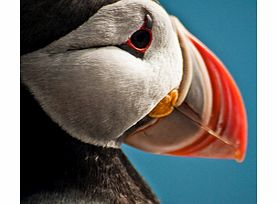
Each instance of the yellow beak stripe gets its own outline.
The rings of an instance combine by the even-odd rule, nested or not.
[[[159,118],[164,117],[170,114],[174,109],[174,107],[177,101],[178,97],[178,90],[175,89],[171,91],[156,105],[156,106],[149,114],[150,117],[155,118]]]

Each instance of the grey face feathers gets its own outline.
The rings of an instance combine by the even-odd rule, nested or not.
[[[105,146],[119,146],[122,134],[147,115],[162,98],[170,91],[179,86],[182,76],[182,59],[181,52],[176,34],[173,30],[169,16],[157,3],[147,0],[123,0],[103,6],[85,22],[78,27],[57,40],[39,50],[21,56],[21,72],[22,80],[52,119],[71,135],[87,143]],[[143,25],[146,15],[150,15],[153,21],[151,30],[153,38],[151,44],[144,54],[143,58],[139,58],[117,47],[124,43]]]

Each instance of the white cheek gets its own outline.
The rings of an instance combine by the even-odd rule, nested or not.
[[[121,134],[150,112],[163,96],[163,93],[157,92],[156,74],[148,64],[136,58],[124,51],[114,47],[106,47],[106,48],[78,51],[69,53],[50,55],[39,53],[32,53],[21,58],[21,63],[22,79],[51,118],[60,125],[73,136],[85,142],[103,145],[112,140],[116,140]]]
[[[153,68],[153,69],[156,74],[157,79],[156,81],[159,85],[161,88],[165,89],[166,94],[170,91],[175,88],[178,88],[182,79],[183,71],[183,66],[182,55],[180,47],[178,41],[173,40],[169,40],[171,41],[171,45],[166,49],[162,49],[158,51],[151,49],[148,54],[150,56],[149,59],[149,66]],[[176,36],[172,36],[173,39]]]

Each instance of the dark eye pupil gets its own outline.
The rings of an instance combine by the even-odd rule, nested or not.
[[[151,36],[150,38],[150,33],[146,30],[139,30],[137,31],[132,35],[130,39],[131,39],[132,44],[137,48],[142,49],[147,47],[150,42]]]

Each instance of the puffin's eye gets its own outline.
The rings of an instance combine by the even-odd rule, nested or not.
[[[151,33],[147,30],[138,30],[131,36],[129,41],[130,45],[131,46],[140,51],[146,51],[146,49],[150,46],[151,40]]]
[[[143,58],[144,54],[150,46],[152,41],[152,20],[149,14],[147,14],[145,18],[145,21],[141,28],[132,34],[126,42],[119,46],[122,49],[137,57],[142,58]]]

